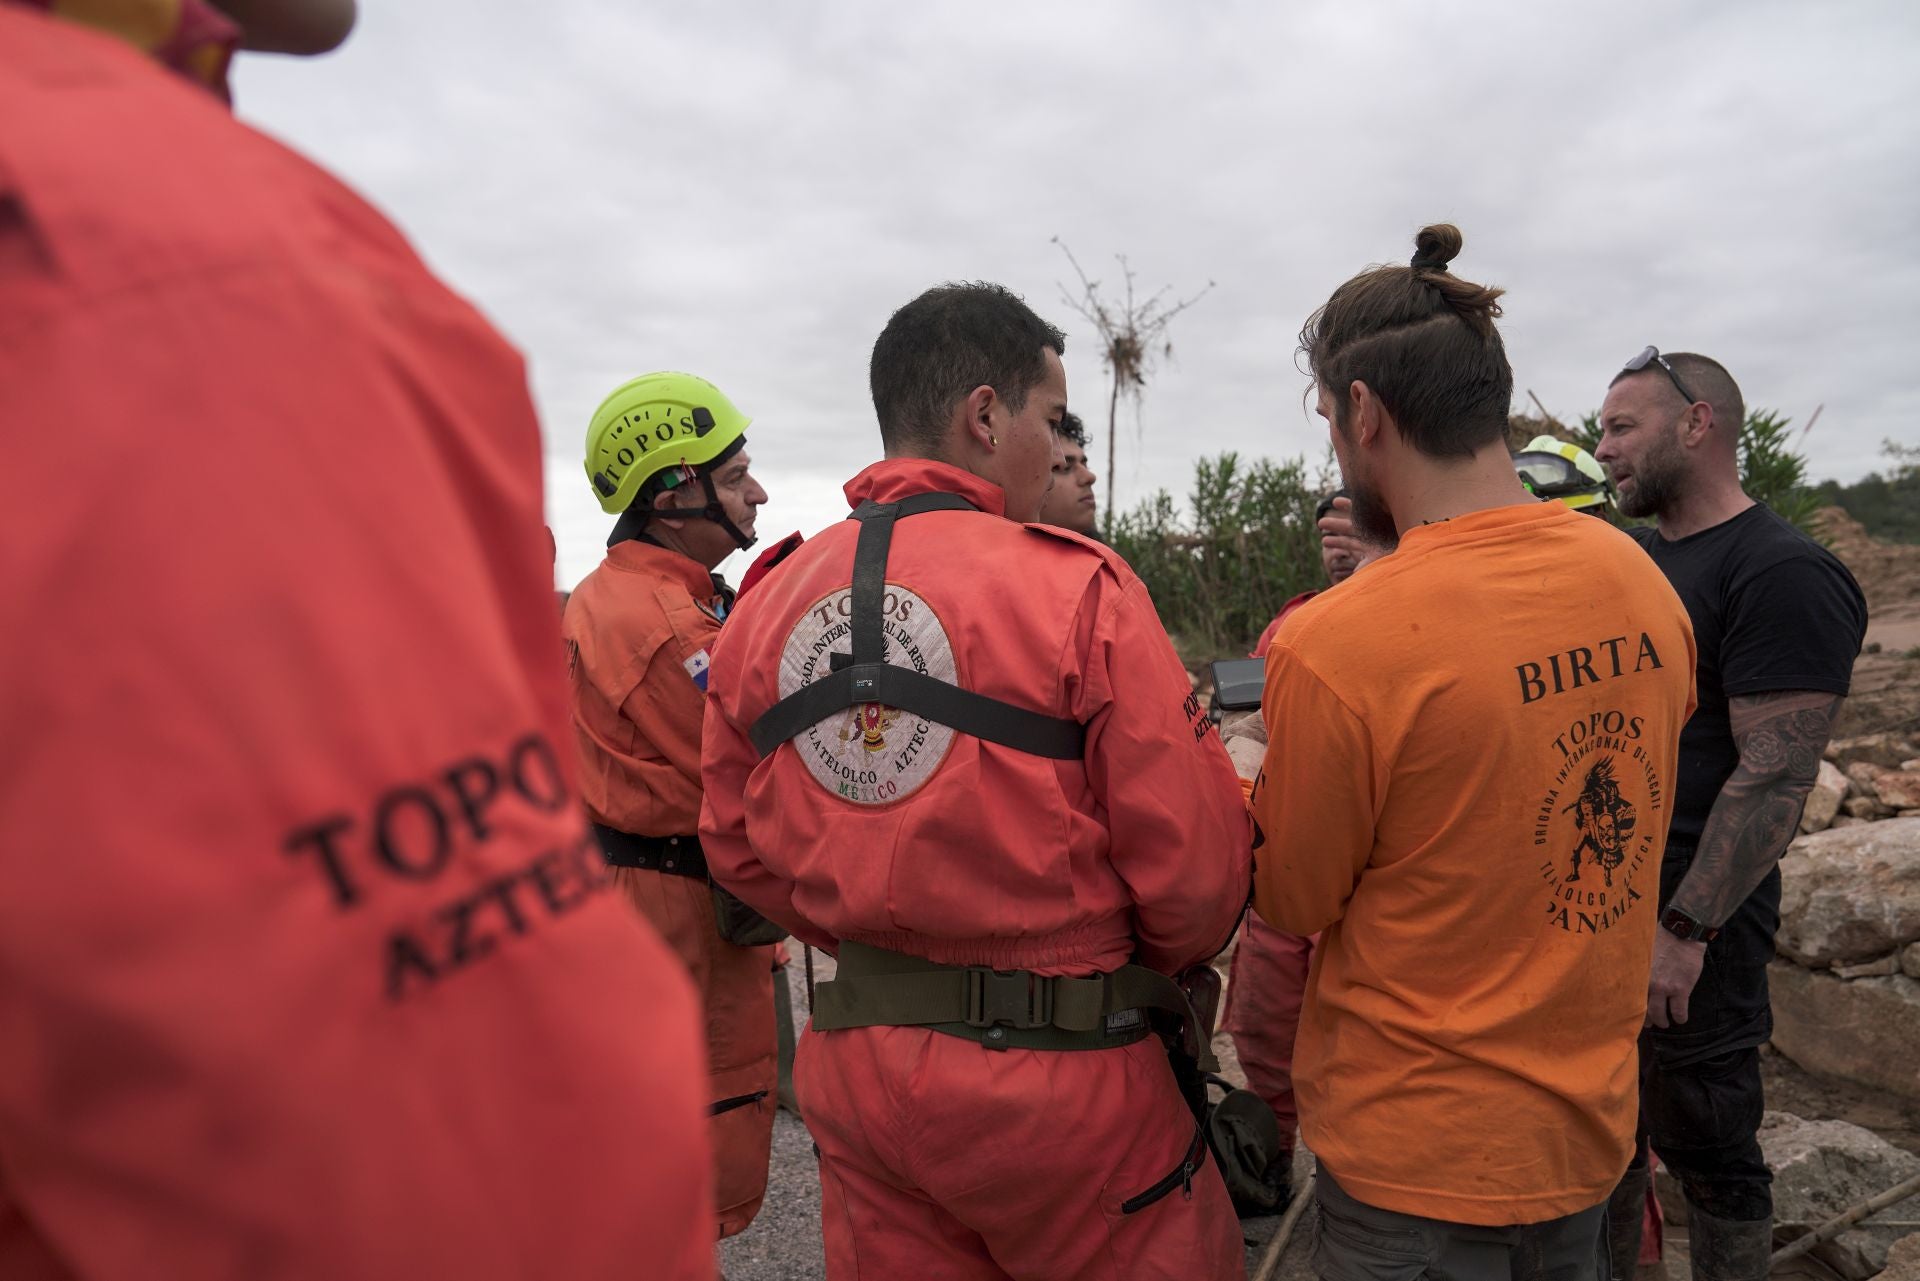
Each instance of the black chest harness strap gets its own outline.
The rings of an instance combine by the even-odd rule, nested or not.
[[[987,741],[1051,759],[1074,760],[1084,756],[1084,727],[1074,720],[1044,715],[886,661],[883,615],[887,563],[895,521],[929,511],[979,511],[971,503],[952,493],[932,492],[889,503],[864,502],[849,517],[861,523],[854,559],[850,608],[851,654],[833,653],[828,674],[778,702],[755,721],[748,734],[761,757],[833,714],[870,703],[884,704]]]

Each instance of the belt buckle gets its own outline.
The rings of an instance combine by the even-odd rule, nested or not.
[[[967,1025],[978,1028],[988,1028],[999,1025],[1028,1030],[1050,1026],[1053,1018],[1053,986],[1050,981],[1021,971],[1003,971],[971,966],[967,971]]]

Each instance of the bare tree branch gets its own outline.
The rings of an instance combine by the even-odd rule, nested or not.
[[[1171,357],[1172,345],[1164,336],[1170,322],[1206,295],[1215,286],[1213,281],[1193,295],[1169,304],[1165,301],[1172,286],[1164,286],[1142,300],[1137,297],[1135,274],[1124,254],[1114,255],[1121,269],[1124,301],[1116,307],[1101,294],[1101,281],[1090,278],[1064,241],[1057,236],[1051,239],[1062,250],[1080,282],[1077,295],[1062,284],[1061,295],[1066,304],[1095,330],[1102,344],[1102,359],[1110,375],[1106,524],[1110,534],[1113,522],[1117,463],[1117,409],[1123,393],[1134,404],[1137,414],[1157,358]]]

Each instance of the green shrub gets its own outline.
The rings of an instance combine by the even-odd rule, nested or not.
[[[1115,520],[1109,542],[1144,580],[1162,620],[1184,657],[1192,660],[1245,654],[1285,601],[1297,593],[1324,585],[1314,511],[1320,495],[1335,483],[1323,471],[1310,479],[1304,459],[1243,461],[1232,452],[1198,461],[1185,512],[1164,489]]]
[[[1891,440],[1883,442],[1883,452],[1892,463],[1884,475],[1877,471],[1848,486],[1829,479],[1814,489],[1822,505],[1840,505],[1875,538],[1912,544],[1920,542],[1920,447],[1903,446]]]

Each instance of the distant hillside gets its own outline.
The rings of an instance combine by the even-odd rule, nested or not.
[[[1836,738],[1886,731],[1910,733],[1920,730],[1920,546],[1898,544],[1869,536],[1843,509],[1825,508],[1814,517],[1815,528],[1856,577],[1868,602],[1869,618],[1865,647],[1854,668],[1852,691],[1843,708],[1835,733]]]
[[[1920,466],[1908,464],[1894,469],[1891,477],[1875,472],[1850,486],[1832,481],[1823,482],[1814,489],[1822,505],[1841,507],[1872,536],[1880,540],[1920,545]]]

